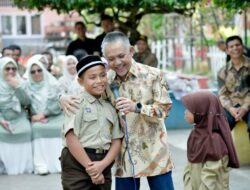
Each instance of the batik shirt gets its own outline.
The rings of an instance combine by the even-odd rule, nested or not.
[[[226,108],[228,111],[230,107],[233,107],[239,105],[246,110],[250,110],[250,72],[250,59],[246,57],[244,57],[244,61],[238,71],[237,71],[230,60],[227,64],[227,65],[222,68],[218,73],[218,83],[220,88],[219,93],[220,100],[224,108]]]
[[[129,177],[133,176],[132,167],[131,163],[130,163],[128,151],[130,151],[135,171],[134,173],[136,177],[149,176],[153,176],[169,172],[173,166],[167,141],[167,134],[164,122],[165,119],[168,114],[171,107],[171,101],[168,94],[168,86],[164,76],[164,73],[157,69],[137,63],[133,60],[132,65],[125,80],[121,81],[117,75],[113,72],[109,73],[109,83],[115,82],[119,84],[119,90],[120,96],[128,98],[135,102],[140,102],[142,105],[141,113],[129,112],[131,113],[126,114],[126,124],[121,123],[125,132],[127,125],[128,137],[128,147],[126,144],[126,138],[123,138],[121,151],[116,162],[116,170],[115,175],[118,177]],[[108,87],[107,93],[112,103],[114,103],[114,96]]]

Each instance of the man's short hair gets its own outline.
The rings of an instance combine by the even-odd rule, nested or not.
[[[115,31],[107,33],[102,42],[101,47],[103,55],[105,56],[105,54],[104,50],[106,45],[110,43],[116,42],[117,41],[121,41],[125,48],[126,47],[128,50],[130,47],[130,43],[128,37],[123,33],[118,31]]]
[[[13,49],[9,46],[7,46],[3,48],[1,54],[2,52],[2,56],[4,56],[5,49],[6,50],[12,50],[13,52]]]
[[[101,21],[108,20],[112,22],[113,22],[113,17],[110,16],[105,14],[101,14]]]
[[[238,40],[242,46],[243,44],[241,37],[237,35],[233,35],[235,36],[231,36],[226,39],[226,47],[228,47],[228,43],[234,40]]]
[[[21,53],[21,47],[19,45],[13,44],[9,46],[11,48],[9,49],[15,50],[19,50]]]
[[[145,42],[148,43],[148,37],[145,35],[140,35],[137,40],[138,42],[140,40]]]
[[[222,39],[221,39],[217,41],[217,47],[219,45],[223,45],[227,43]]]
[[[79,21],[75,23],[75,27],[79,25],[86,29],[86,25],[83,23],[85,22]]]

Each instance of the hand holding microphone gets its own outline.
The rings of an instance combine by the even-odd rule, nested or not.
[[[120,97],[119,92],[119,85],[116,83],[112,83],[110,86],[111,90],[113,93],[116,100],[116,106],[115,104],[116,109],[118,109],[122,114],[123,115],[124,115],[130,112],[134,112],[135,111],[136,103],[129,99],[124,97]]]
[[[127,98],[122,97],[118,97],[120,98],[117,98],[116,103],[116,108],[120,111],[126,114],[130,112],[135,112],[136,103],[135,103],[131,100]]]

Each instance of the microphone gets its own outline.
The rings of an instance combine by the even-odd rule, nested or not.
[[[121,122],[121,125],[124,126],[125,130],[125,139],[126,145],[128,152],[129,160],[132,167],[132,171],[134,180],[135,189],[137,189],[136,185],[135,176],[135,167],[133,161],[132,162],[131,150],[129,142],[129,138],[128,129],[126,118],[126,116],[124,112],[120,112],[121,114],[121,120],[123,120],[123,122]],[[116,82],[114,82],[110,84],[110,88],[115,98],[116,99],[120,97],[119,92],[119,84]]]
[[[115,98],[116,99],[120,97],[119,92],[119,84],[115,82],[114,82],[110,84],[110,88],[113,93],[113,94]]]
[[[110,84],[110,88],[115,98],[116,99],[120,97],[119,92],[119,84],[116,82],[114,82]],[[123,112],[120,113],[122,114],[120,115],[125,116],[125,113]]]

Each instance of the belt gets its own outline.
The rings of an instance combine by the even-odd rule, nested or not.
[[[85,148],[84,148],[87,153],[98,154],[105,154],[109,151],[108,150],[97,148],[99,149]]]

